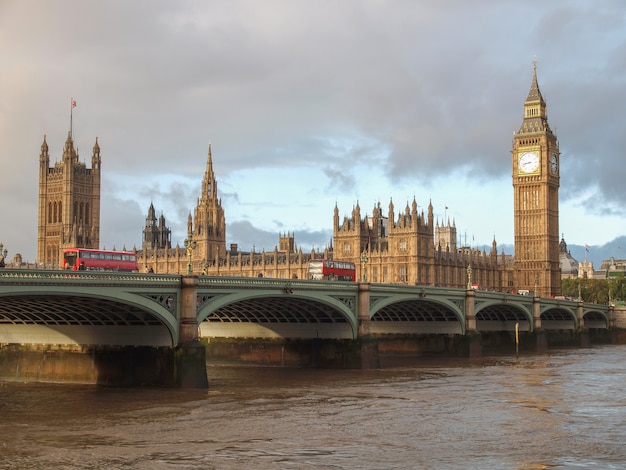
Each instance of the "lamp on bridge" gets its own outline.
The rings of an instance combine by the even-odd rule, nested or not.
[[[219,276],[220,261],[219,254],[220,248],[218,245],[217,250],[216,264],[217,266],[217,275]]]
[[[538,279],[537,275],[534,279],[534,287],[533,296],[536,297],[537,297]]]
[[[184,240],[184,245],[186,249],[188,257],[187,274],[191,274],[192,272],[192,255],[193,251],[196,247],[197,243],[193,239],[192,233],[189,233],[188,237],[189,238]]]
[[[6,249],[2,243],[1,241],[0,243],[0,268],[3,267],[5,267],[5,260],[8,253],[7,249]]]
[[[467,276],[468,280],[467,285],[467,290],[472,290],[472,271],[471,264],[468,264],[467,271]]]
[[[368,262],[368,258],[365,252],[363,252],[360,259],[361,265],[362,280],[363,282],[367,282],[367,278],[365,268],[365,266]]]

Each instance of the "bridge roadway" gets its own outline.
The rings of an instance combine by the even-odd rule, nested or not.
[[[0,269],[0,344],[41,344],[159,346],[172,347],[204,337],[271,338],[327,338],[354,339],[362,335],[397,334],[426,334],[463,335],[475,332],[513,331],[518,323],[520,331],[612,328],[612,306],[492,292],[420,286],[276,279],[190,276],[86,271],[82,272],[18,270]]]

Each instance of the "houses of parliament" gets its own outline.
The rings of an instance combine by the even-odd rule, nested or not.
[[[367,215],[357,203],[348,215],[341,217],[339,207],[334,207],[332,245],[319,252],[303,252],[297,248],[293,233],[279,234],[278,244],[273,251],[243,252],[235,244],[226,245],[226,221],[213,167],[213,158],[210,145],[200,194],[193,212],[188,215],[186,246],[171,246],[171,232],[163,215],[158,218],[152,202],[148,210],[140,248],[136,247],[140,269],[151,272],[184,274],[191,270],[195,275],[265,277],[287,279],[306,279],[309,259],[334,259],[354,262],[358,280],[375,283],[389,283],[464,288],[476,287],[505,292],[528,290],[543,296],[561,295],[561,272],[559,258],[559,211],[558,196],[560,173],[558,140],[548,124],[546,105],[538,84],[535,64],[529,92],[523,106],[523,120],[513,139],[511,153],[512,182],[514,194],[514,232],[515,256],[499,253],[495,238],[489,251],[458,245],[455,221],[435,219],[431,201],[426,211],[419,211],[416,199],[399,209],[390,200],[386,213],[378,202]],[[40,163],[37,258],[40,264],[52,267],[62,265],[63,250],[70,247],[99,248],[101,156],[97,138],[93,147],[90,168],[80,161],[70,132],[64,146],[62,159],[51,167],[46,136],[41,146]]]

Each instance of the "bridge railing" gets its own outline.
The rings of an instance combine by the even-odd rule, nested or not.
[[[33,270],[11,269],[0,269],[0,284],[12,284],[16,285],[21,284],[70,284],[81,283],[115,285],[121,284],[126,285],[132,284],[151,285],[174,285],[179,286],[181,282],[181,275],[170,275],[135,273],[104,271],[80,271],[58,270]]]
[[[324,291],[335,290],[358,290],[359,284],[354,282],[345,282],[325,281],[311,280],[250,277],[198,276],[198,287],[230,287],[275,288],[282,289],[287,288],[296,289],[300,288],[308,290],[320,290]]]
[[[452,297],[464,297],[466,293],[465,289],[453,288],[445,287],[425,286],[401,284],[377,283],[372,283],[370,288],[372,293],[382,291],[395,294],[401,294],[405,293],[410,295],[414,295],[417,293],[423,295],[435,295],[441,297],[447,296]]]

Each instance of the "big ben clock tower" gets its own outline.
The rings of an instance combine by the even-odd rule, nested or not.
[[[512,182],[514,190],[515,289],[535,291],[539,296],[553,296],[561,294],[561,275],[559,259],[559,211],[558,200],[560,157],[557,139],[548,124],[545,102],[538,87],[535,61],[531,87],[524,105],[524,118],[519,130],[514,136],[512,150]]]

